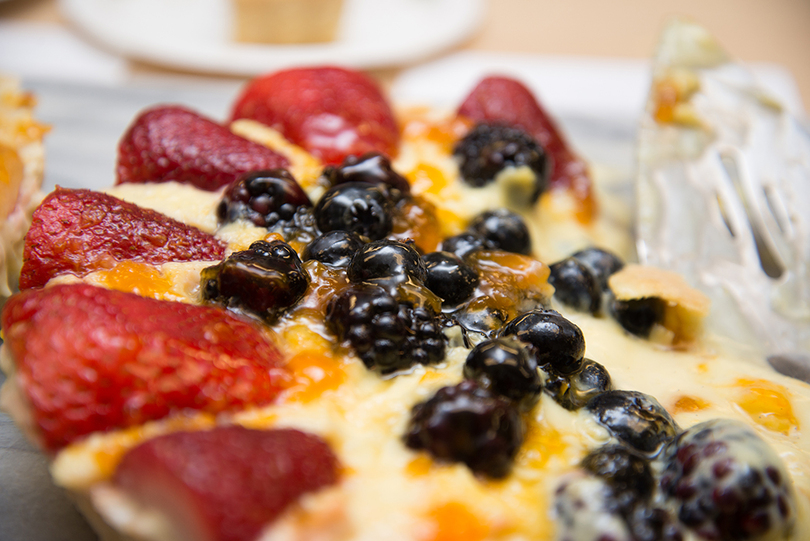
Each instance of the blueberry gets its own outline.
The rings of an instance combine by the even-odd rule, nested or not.
[[[247,250],[234,253],[218,265],[206,268],[201,273],[201,282],[204,299],[231,308],[239,309],[254,313],[266,319],[272,319],[279,315],[281,311],[291,306],[303,296],[309,285],[309,278],[296,252],[288,245],[281,241],[256,241]]]
[[[464,333],[473,334],[480,338],[493,338],[508,320],[508,312],[500,307],[494,298],[488,296],[480,296],[470,301],[460,309],[450,314],[451,319],[461,327]]]
[[[307,195],[289,172],[285,168],[247,172],[227,187],[217,208],[217,216],[220,223],[226,223],[242,219],[250,220],[256,226],[270,228],[280,221],[292,219],[296,209],[302,206],[311,207],[312,205]]]
[[[461,178],[473,187],[481,187],[495,180],[496,176],[505,168],[527,166],[534,172],[535,181],[528,194],[528,202],[533,203],[547,187],[546,155],[543,149],[534,138],[519,128],[497,124],[479,123],[462,139],[457,144],[454,149],[454,154],[460,161]]]
[[[315,207],[314,214],[318,228],[323,232],[342,230],[354,232],[367,237],[372,240],[377,240],[385,237],[392,231],[393,225],[392,217],[393,205],[385,190],[376,185],[365,182],[348,182],[334,186],[325,192]]]
[[[346,157],[340,167],[335,169],[331,176],[333,184],[338,184],[349,182],[365,182],[380,185],[398,190],[402,195],[410,194],[410,184],[405,178],[393,170],[389,159],[380,153],[370,152],[359,157],[352,155]]]
[[[470,232],[466,232],[444,239],[441,244],[439,250],[453,253],[463,259],[473,252],[482,249],[486,248],[486,242],[484,238],[479,235]]]
[[[620,501],[619,505],[625,509],[629,509],[631,504],[640,500],[648,500],[652,495],[656,483],[648,460],[620,445],[607,445],[590,452],[581,462],[581,467],[590,473],[606,481]]]
[[[554,496],[554,509],[557,520],[557,534],[555,539],[562,541],[634,541],[625,519],[610,487],[603,479],[580,472],[566,476],[556,490]]]
[[[465,463],[473,472],[494,478],[502,478],[508,474],[523,439],[523,426],[517,409],[511,402],[482,387],[475,381],[467,380],[455,386],[441,388],[428,400],[413,407],[409,423],[404,440],[409,448],[426,451],[438,460]]]
[[[349,280],[353,282],[361,282],[379,278],[392,278],[399,281],[413,279],[420,283],[424,283],[427,277],[427,270],[425,264],[420,255],[412,245],[392,240],[383,239],[366,244],[357,251],[349,264],[347,271]]]
[[[632,334],[644,338],[649,337],[651,331],[655,324],[663,321],[666,304],[662,299],[655,297],[627,300],[622,300],[614,299],[611,305],[610,312],[623,328]]]
[[[579,369],[572,374],[562,375],[553,370],[546,370],[547,376],[544,386],[544,391],[554,398],[556,402],[566,409],[575,410],[584,406],[596,395],[611,389],[611,379],[605,367],[594,361],[586,358]]]
[[[786,539],[792,530],[797,512],[794,494],[787,470],[777,454],[750,428],[740,422],[724,419],[717,419],[693,426],[682,433],[664,452],[665,468],[661,478],[661,488],[669,503],[677,507],[680,520],[704,539],[745,540]]]
[[[635,450],[650,455],[656,455],[663,446],[675,436],[678,430],[674,420],[655,398],[640,392],[613,390],[598,394],[587,403],[586,408],[595,416],[597,421],[608,429],[615,437]]]
[[[505,397],[516,402],[522,402],[527,406],[531,405],[539,395],[541,388],[541,382],[534,359],[530,356],[521,342],[512,338],[499,338],[478,343],[468,354],[463,371],[465,378],[477,380],[481,385],[490,389],[497,394]]]
[[[363,239],[355,233],[347,231],[335,230],[319,236],[309,243],[304,249],[302,256],[303,261],[312,260],[317,260],[324,264],[334,267],[347,267],[352,257],[365,243]]]
[[[587,267],[575,259],[567,258],[550,266],[549,283],[555,288],[554,297],[564,304],[575,310],[595,314],[599,311],[601,303],[601,289],[595,277]]]
[[[501,250],[526,255],[531,254],[531,242],[529,230],[520,216],[506,209],[501,208],[485,212],[473,219],[469,228],[471,232],[483,238],[488,248]]]
[[[576,372],[582,364],[585,348],[584,336],[578,327],[555,311],[551,310],[534,310],[521,315],[507,323],[501,331],[500,336],[514,335],[520,340],[530,345],[540,367],[548,364],[557,372],[564,375]]]
[[[574,253],[571,257],[575,259],[587,267],[594,275],[603,291],[608,290],[608,280],[610,276],[624,267],[623,261],[617,256],[611,252],[597,247],[590,247]]]
[[[446,340],[442,332],[442,325],[436,313],[428,306],[421,307],[401,302],[384,288],[370,283],[352,285],[327,304],[326,319],[327,327],[342,341],[348,341],[353,350],[368,368],[376,368],[383,374],[404,370],[418,363],[427,364],[439,362],[444,359]]]
[[[479,282],[479,277],[474,269],[455,254],[448,252],[434,252],[425,255],[423,258],[427,271],[425,284],[429,289],[443,300],[443,306],[455,306],[469,299],[473,294]]]

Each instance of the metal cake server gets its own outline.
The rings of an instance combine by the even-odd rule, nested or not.
[[[758,86],[748,69],[731,60],[704,29],[687,21],[675,21],[664,31],[653,69],[653,89],[639,130],[637,185],[637,246],[640,262],[678,271],[712,299],[712,313],[707,323],[710,329],[739,343],[758,349],[778,371],[810,381],[810,132]]]

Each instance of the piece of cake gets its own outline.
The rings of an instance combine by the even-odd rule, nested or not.
[[[291,44],[322,43],[334,40],[338,30],[343,4],[343,0],[232,0],[234,20],[234,34],[237,41],[246,43]]]

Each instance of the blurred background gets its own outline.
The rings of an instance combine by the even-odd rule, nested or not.
[[[449,2],[440,0],[411,0],[414,11],[442,4],[447,8],[431,13],[430,30],[435,39],[432,44],[414,43],[412,54],[394,54],[388,67],[385,58],[374,59],[375,75],[390,82],[399,69],[455,51],[487,51],[552,55],[572,55],[603,58],[648,59],[653,52],[662,24],[672,16],[686,16],[705,26],[736,57],[748,62],[769,62],[784,66],[793,76],[805,105],[810,103],[810,4],[807,0],[777,0],[766,2],[759,0],[565,0],[502,0]],[[64,39],[42,39],[46,33],[66,29],[99,52],[113,54],[112,59],[100,54],[96,59],[98,70],[107,69],[108,73],[95,75],[96,80],[111,77],[109,70],[119,70],[117,77],[165,71],[158,61],[128,61],[122,66],[114,62],[117,52],[131,52],[131,44],[113,43],[103,38],[104,29],[92,28],[97,22],[80,15],[83,9],[92,10],[104,2],[65,0],[0,0],[0,70],[8,70],[24,63],[10,57],[18,56],[26,59],[26,71],[37,75],[39,68],[27,59],[38,55],[45,70],[61,56],[65,57],[81,46],[67,47]],[[357,27],[345,18],[355,18],[354,4],[362,4],[361,11],[370,7],[383,15],[380,21],[360,16],[363,25],[379,27],[380,36],[385,36],[398,21],[384,16],[386,10],[399,11],[403,2],[395,0],[346,0],[341,26],[353,30]],[[162,0],[154,17],[165,15],[160,11],[178,0]],[[353,36],[338,29],[338,40],[352,40]],[[185,13],[184,24],[194,24],[195,13]],[[221,39],[220,30],[208,33],[212,40]],[[141,0],[142,10],[148,10],[153,1]],[[141,51],[127,56],[133,58],[149,56]],[[197,5],[216,4],[207,0],[197,0]],[[414,27],[410,32],[415,35],[423,31]],[[367,48],[385,47],[382,42]],[[84,65],[73,69],[81,71],[89,67]],[[54,42],[63,45],[53,50]],[[121,0],[107,4],[128,3]]]
[[[383,84],[397,102],[418,102],[453,108],[480,75],[495,70],[519,77],[538,93],[577,150],[591,163],[610,168],[620,187],[631,187],[636,127],[650,84],[650,61],[665,22],[675,16],[688,17],[708,29],[732,56],[750,64],[763,83],[798,115],[806,117],[810,95],[810,0],[342,0],[268,0],[0,0],[0,72],[18,76],[38,99],[37,117],[53,127],[46,140],[46,190],[54,186],[103,188],[112,184],[117,140],[139,109],[160,102],[181,103],[222,120],[241,85],[251,76],[292,65],[333,63],[366,69]],[[0,413],[0,540],[95,541],[95,535],[49,478],[46,460],[21,436],[6,415]],[[287,9],[284,15],[263,12],[272,3],[271,9]],[[302,44],[290,43],[301,40],[324,40]]]

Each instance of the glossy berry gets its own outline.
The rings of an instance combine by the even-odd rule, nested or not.
[[[506,209],[502,208],[486,212],[474,218],[469,227],[470,231],[484,239],[488,248],[501,250],[526,255],[531,254],[531,242],[529,230],[520,216]]]
[[[382,239],[392,231],[393,225],[392,215],[393,211],[393,204],[390,200],[386,191],[374,184],[363,182],[348,182],[334,186],[327,190],[315,206],[314,214],[318,228],[323,232],[342,230],[353,232],[367,237],[372,240]]]
[[[402,195],[410,194],[410,185],[406,178],[393,170],[390,160],[385,155],[374,152],[365,154],[359,157],[354,155],[348,156],[338,168],[334,168],[329,175],[333,184],[338,184],[346,182],[366,182],[383,186],[389,189],[393,188],[399,191]]]
[[[259,538],[262,530],[304,495],[337,482],[339,464],[328,444],[319,437],[292,429],[253,430],[237,426],[220,426],[206,431],[169,433],[149,439],[127,452],[119,464],[112,481],[116,488],[146,508],[158,510],[170,521],[181,538],[211,541],[254,541]]]
[[[572,258],[567,258],[551,265],[550,270],[549,283],[555,288],[554,297],[559,301],[575,310],[595,314],[599,311],[601,303],[601,289],[597,280],[589,269],[577,260]]]
[[[217,307],[154,300],[136,295],[77,283],[26,291],[10,298],[1,312],[5,351],[15,366],[15,382],[28,403],[32,431],[36,429],[46,450],[56,451],[89,434],[137,426],[183,411],[200,411],[215,415],[269,404],[277,397],[287,377],[281,353],[265,332],[249,322]]]
[[[683,541],[685,537],[682,526],[677,519],[669,509],[656,506],[647,502],[636,502],[625,514],[625,516],[633,541]]]
[[[541,390],[541,382],[534,359],[529,354],[522,343],[512,338],[498,338],[479,343],[468,353],[463,372],[465,378],[476,380],[484,387],[488,388],[498,395],[505,397],[516,402],[523,402],[528,405],[534,402]]]
[[[655,324],[663,322],[665,307],[665,303],[662,299],[655,297],[627,300],[623,300],[613,299],[610,311],[612,315],[623,328],[632,334],[644,338],[648,338]]]
[[[602,479],[579,471],[564,477],[554,494],[554,513],[556,517],[557,533],[556,539],[563,541],[636,541],[632,536],[611,487]]]
[[[365,243],[361,237],[355,233],[341,230],[335,230],[319,236],[306,245],[302,255],[303,261],[312,260],[317,260],[324,264],[335,267],[347,267],[353,256]]]
[[[489,296],[481,296],[473,299],[458,310],[450,314],[450,318],[459,325],[466,335],[472,334],[477,338],[495,338],[497,334],[506,323],[509,316],[508,312],[499,306],[497,301]]]
[[[783,539],[788,537],[796,518],[797,508],[789,475],[783,463],[773,449],[750,428],[740,422],[724,419],[717,419],[693,426],[684,432],[665,450],[664,457],[667,465],[662,475],[661,488],[670,503],[677,507],[679,520],[704,539],[745,540]]]
[[[624,262],[615,254],[607,250],[595,247],[591,247],[576,252],[570,256],[575,259],[587,267],[593,274],[603,291],[608,291],[608,280],[610,276],[624,267]]]
[[[443,306],[455,306],[469,299],[473,294],[479,282],[479,277],[475,270],[456,255],[450,252],[433,252],[424,256],[423,260],[426,266],[427,274],[425,284],[429,289],[443,300]]]
[[[678,429],[673,419],[655,398],[639,392],[612,390],[597,395],[589,401],[586,407],[596,418],[597,422],[604,426],[619,440],[639,452],[650,455],[656,455],[665,444],[675,437]]]
[[[581,462],[581,467],[590,473],[606,481],[613,491],[623,508],[628,509],[632,503],[641,500],[648,500],[652,495],[655,485],[655,480],[648,460],[620,445],[607,445],[590,452]]]
[[[291,306],[303,296],[309,286],[309,278],[297,254],[287,243],[276,241],[255,241],[248,250],[234,253],[218,265],[204,269],[201,274],[202,291],[205,300],[229,307],[247,311],[267,319],[274,319],[285,309]]]
[[[584,336],[578,327],[555,311],[551,310],[534,310],[521,315],[507,323],[501,331],[500,336],[514,336],[523,342],[529,344],[537,360],[538,366],[548,365],[557,372],[564,375],[576,372],[581,367],[585,349]]]
[[[271,228],[280,220],[290,221],[298,208],[302,206],[311,207],[312,205],[307,195],[289,172],[283,168],[251,172],[242,176],[225,190],[221,201],[217,208],[217,216],[220,223],[227,223],[242,219],[248,220],[257,226]]]
[[[572,374],[562,375],[553,370],[546,370],[547,375],[544,385],[544,391],[552,397],[559,404],[566,409],[575,410],[584,406],[595,396],[612,388],[610,376],[604,366],[586,358],[579,369]]]
[[[527,198],[533,203],[547,187],[546,155],[543,149],[533,138],[520,128],[494,123],[479,123],[462,139],[457,144],[454,149],[454,154],[460,161],[461,178],[473,187],[480,187],[494,181],[497,175],[507,167],[520,167],[525,166],[531,169],[535,176],[535,182]]]
[[[415,307],[406,303],[401,303],[383,287],[368,283],[354,284],[327,305],[326,325],[341,341],[345,340],[368,368],[376,368],[384,374],[406,369],[417,363],[430,364],[443,360],[446,340],[436,313],[429,307]]]
[[[383,239],[365,244],[356,252],[349,265],[347,271],[349,280],[356,283],[380,278],[385,279],[391,278],[397,281],[415,280],[423,284],[427,276],[427,271],[425,264],[420,255],[412,245],[392,240]]]
[[[473,252],[482,249],[486,248],[486,242],[484,238],[474,233],[466,232],[444,239],[440,245],[440,250],[452,253],[463,259]]]
[[[441,388],[428,400],[413,407],[405,438],[406,445],[413,449],[424,450],[440,461],[461,462],[467,465],[473,472],[495,478],[501,478],[508,474],[515,456],[523,440],[523,428],[517,408],[509,401],[494,394],[474,381],[467,380],[455,386]]]
[[[607,480],[595,472],[577,472],[566,476],[556,491],[554,509],[557,516],[558,532],[556,539],[563,541],[683,541],[684,537],[677,520],[666,510],[652,504],[648,497],[643,497],[630,491],[620,492]]]

